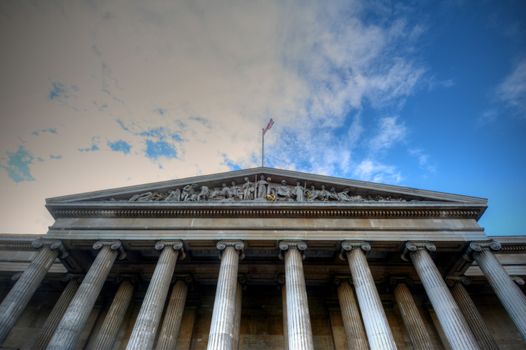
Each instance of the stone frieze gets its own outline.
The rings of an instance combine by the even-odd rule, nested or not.
[[[307,184],[298,180],[295,184],[288,184],[285,179],[280,182],[272,182],[272,178],[261,175],[252,181],[246,176],[241,184],[234,181],[216,186],[197,184],[190,184],[163,191],[152,191],[136,194],[127,199],[111,199],[120,201],[125,200],[132,202],[208,202],[212,201],[225,202],[250,201],[273,202],[364,202],[368,201],[387,202],[405,202],[409,200],[398,196],[394,196],[386,194],[355,194],[351,188],[337,189],[333,186]]]

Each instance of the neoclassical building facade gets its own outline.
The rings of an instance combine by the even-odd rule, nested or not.
[[[487,207],[486,199],[262,167],[48,199],[45,205],[55,220],[45,235],[0,234],[0,349],[392,349],[526,349],[526,298],[523,278],[526,274],[526,236],[491,238],[478,223]]]

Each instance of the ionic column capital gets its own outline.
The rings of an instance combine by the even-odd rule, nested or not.
[[[178,251],[178,260],[184,260],[186,256],[184,249],[184,246],[183,241],[179,240],[160,240],[162,241],[157,241],[154,246],[155,251],[156,250],[161,251],[166,247],[171,247],[174,251]]]
[[[192,274],[176,274],[174,275],[173,275],[171,284],[174,285],[178,282],[176,281],[182,281],[186,284],[184,285],[190,286],[194,283],[194,279]]]
[[[242,259],[244,258],[244,242],[239,240],[222,240],[216,243],[216,247],[219,251],[219,255],[221,259],[221,257],[223,252],[227,247],[232,247],[237,251],[239,251],[239,258]]]
[[[300,251],[305,251],[308,247],[306,243],[306,242],[298,240],[290,240],[286,241],[280,241],[279,244],[279,249],[282,251],[286,251],[292,248],[298,249]]]
[[[452,287],[459,283],[465,286],[470,285],[471,283],[471,279],[465,276],[449,276],[445,278],[446,284],[450,287]]]
[[[371,244],[365,241],[355,241],[347,240],[341,242],[341,248],[339,256],[340,260],[347,261],[347,257],[346,254],[354,249],[360,249],[366,256],[371,249]]]
[[[369,242],[363,241],[355,241],[345,240],[347,241],[342,241],[341,246],[343,251],[350,251],[353,249],[360,249],[365,252],[369,252],[371,250],[371,246]]]
[[[283,259],[283,252],[286,252],[291,249],[297,249],[300,253],[303,259],[305,258],[304,254],[303,253],[308,247],[307,243],[303,241],[297,240],[286,240],[282,241],[279,241],[278,247],[280,248],[279,257],[281,259]]]
[[[113,282],[117,284],[121,284],[121,283],[126,281],[130,282],[133,286],[137,286],[140,282],[141,280],[139,275],[131,274],[119,274],[114,278]]]
[[[464,256],[468,261],[472,262],[474,259],[474,255],[480,253],[484,250],[497,251],[501,250],[502,246],[499,242],[494,240],[489,240],[491,241],[476,241],[470,242],[468,246],[464,255]]]
[[[279,244],[279,249],[282,251],[286,251],[292,248],[298,249],[300,251],[305,251],[308,247],[306,243],[306,242],[298,240],[290,240],[286,241],[280,241]]]
[[[390,287],[394,290],[399,284],[404,284],[410,288],[412,288],[415,284],[413,280],[409,277],[404,275],[403,276],[397,275],[399,276],[391,276],[389,279],[389,283]]]
[[[242,251],[244,250],[244,243],[243,241],[233,240],[222,240],[218,242],[217,241],[216,248],[221,251],[226,249],[228,247],[233,247],[237,250]]]
[[[113,241],[106,241],[100,240],[102,241],[97,241],[93,244],[92,248],[95,250],[99,250],[103,248],[105,246],[109,246],[112,251],[118,251],[118,260],[122,260],[126,258],[126,253],[123,246],[121,241],[117,240]]]
[[[63,244],[60,240],[42,239],[38,239],[31,242],[31,246],[35,249],[40,249],[45,246],[49,247],[49,249],[54,250],[58,250],[59,252],[59,258],[62,259],[66,258],[69,254],[66,250]]]
[[[350,276],[335,276],[333,280],[334,285],[338,287],[343,283],[349,283],[351,286],[352,284],[352,277]]]
[[[409,241],[404,244],[404,249],[401,258],[405,261],[410,261],[409,255],[414,252],[418,251],[419,250],[424,250],[430,253],[432,253],[436,252],[436,246],[434,243],[426,241]]]

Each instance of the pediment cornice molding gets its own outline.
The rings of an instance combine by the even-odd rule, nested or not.
[[[247,177],[254,187],[250,199],[264,199],[258,197],[258,189],[256,184],[262,175],[271,185],[267,186],[267,195],[276,196],[275,200],[299,201],[295,187],[298,182],[303,188],[303,201],[342,201],[346,202],[389,201],[399,202],[424,201],[430,201],[487,205],[487,199],[481,198],[384,184],[319,175],[287,170],[260,167],[255,168],[208,175],[198,176],[148,184],[104,190],[52,198],[46,200],[47,204],[111,201],[125,202],[130,201],[166,201],[169,195],[168,201],[185,201],[183,193],[185,188],[194,187],[190,196],[198,197],[191,201],[216,201],[224,203],[230,192],[236,192],[242,189]],[[280,187],[284,180],[287,184],[284,192]],[[241,194],[236,198],[231,199],[246,201]],[[222,192],[224,184],[228,187]],[[316,195],[313,199],[313,188]],[[335,192],[330,193],[334,186]],[[207,191],[203,191],[204,186]]]
[[[102,202],[100,203],[50,204],[46,205],[54,218],[67,217],[135,218],[198,217],[202,218],[235,217],[260,217],[264,218],[283,217],[303,217],[307,218],[316,217],[332,217],[336,218],[357,217],[422,218],[426,217],[447,218],[466,218],[479,219],[486,207],[482,205],[478,206],[461,204],[429,202],[399,203],[308,203],[258,203],[250,205],[246,203],[183,203],[174,204],[164,203],[114,203]]]

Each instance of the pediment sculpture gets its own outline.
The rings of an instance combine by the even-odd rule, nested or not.
[[[388,195],[372,194],[362,195],[354,193],[348,188],[338,190],[333,186],[322,185],[318,186],[303,184],[298,180],[294,185],[290,185],[284,180],[277,182],[272,182],[270,177],[261,176],[253,182],[246,176],[241,184],[231,180],[230,184],[224,183],[218,186],[191,184],[165,191],[151,191],[133,195],[128,201],[133,202],[192,202],[215,201],[225,202],[234,201],[304,202],[361,202],[366,201],[403,202],[408,201],[401,197],[395,197]]]

